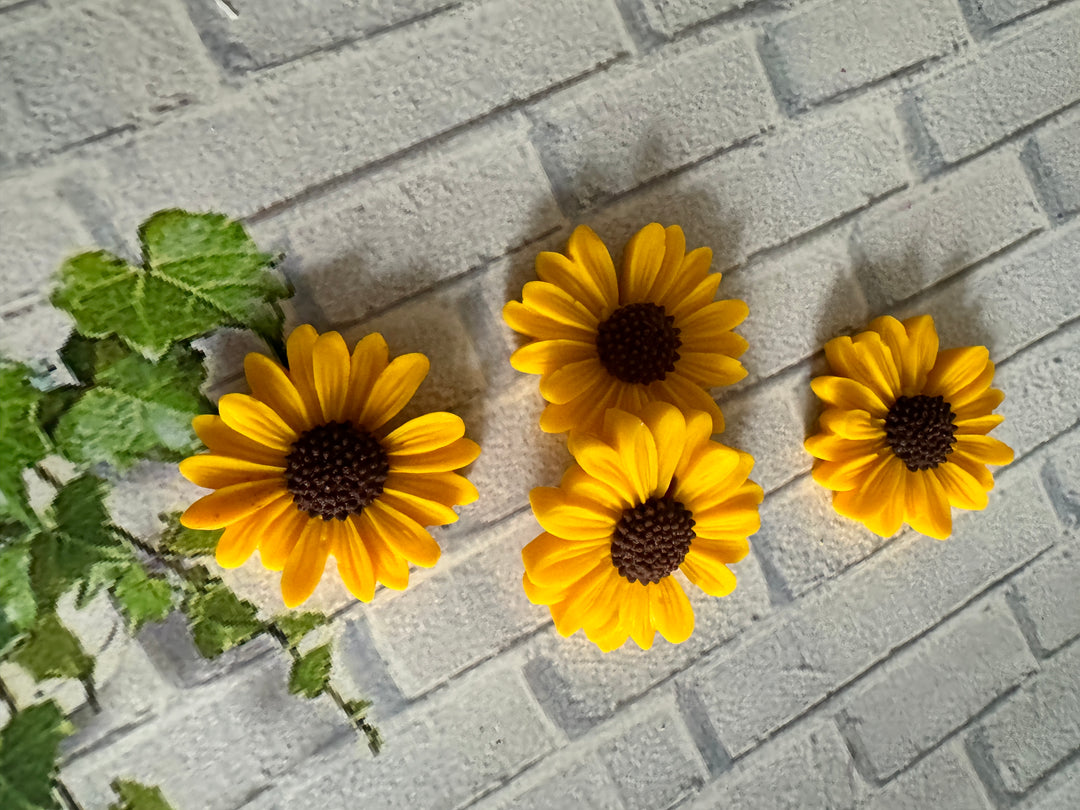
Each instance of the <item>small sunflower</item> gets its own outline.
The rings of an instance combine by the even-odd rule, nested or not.
[[[458,518],[452,506],[474,502],[478,492],[468,480],[453,472],[477,459],[479,446],[464,437],[465,427],[460,417],[443,411],[420,416],[387,433],[383,427],[406,405],[426,375],[430,365],[424,354],[407,354],[389,361],[387,344],[380,334],[367,335],[351,354],[338,332],[319,333],[307,324],[294,330],[287,342],[288,370],[262,354],[247,354],[244,366],[252,395],[228,394],[219,401],[219,416],[198,416],[193,429],[211,452],[184,459],[180,472],[196,485],[216,490],[188,507],[180,522],[193,529],[225,529],[216,548],[216,558],[223,567],[239,567],[258,549],[265,568],[282,572],[281,587],[286,606],[295,607],[311,596],[332,553],[348,591],[365,602],[373,598],[376,580],[395,590],[407,587],[410,562],[429,568],[440,558],[440,547],[423,527],[451,523]]]
[[[806,440],[805,448],[818,459],[812,474],[821,485],[836,492],[832,501],[837,512],[860,522],[880,536],[892,536],[905,521],[918,532],[941,540],[951,535],[951,506],[973,510],[985,509],[994,480],[986,465],[1004,465],[1013,461],[1013,451],[1001,441],[986,435],[1004,419],[992,413],[1005,397],[1001,391],[991,388],[995,368],[986,347],[978,346],[938,350],[938,337],[931,316],[920,316],[902,322],[887,316],[872,321],[870,329],[852,338],[839,337],[827,343],[824,350],[834,376],[815,377],[811,387],[826,407],[820,418],[820,432]]]
[[[708,272],[713,253],[706,247],[687,252],[682,228],[651,223],[636,234],[627,245],[621,273],[617,274],[606,246],[588,226],[578,226],[569,239],[566,255],[542,251],[535,262],[539,280],[525,284],[521,302],[510,301],[503,310],[504,321],[514,330],[535,339],[510,357],[515,370],[541,375],[540,392],[548,402],[539,422],[543,431],[557,433],[568,431],[599,432],[608,407],[637,413],[649,401],[666,401],[686,410],[701,410],[712,416],[713,432],[722,432],[725,420],[706,388],[735,383],[748,373],[737,359],[747,350],[746,339],[730,331],[747,317],[748,307],[740,300],[714,301],[721,274]]]
[[[605,652],[618,648],[630,637],[643,649],[651,648],[656,630],[673,644],[687,640],[694,627],[694,613],[676,570],[709,595],[726,596],[736,587],[736,578],[726,565],[741,560],[749,551],[748,537],[760,527],[758,507],[763,490],[747,477],[753,465],[752,456],[710,440],[714,427],[711,415],[697,410],[684,415],[670,403],[656,402],[645,404],[639,417],[620,410],[608,410],[602,435],[572,434],[568,445],[575,460],[558,487],[534,488],[530,498],[535,517],[545,531],[523,549],[525,592],[533,604],[548,605],[558,632],[568,637],[580,629]]]

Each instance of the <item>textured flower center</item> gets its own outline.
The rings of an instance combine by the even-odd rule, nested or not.
[[[920,395],[911,397],[903,396],[896,400],[885,419],[886,440],[896,456],[912,471],[934,468],[944,462],[953,449],[955,430],[955,416],[948,402],[941,396],[933,397]]]
[[[656,583],[676,570],[686,556],[695,537],[693,515],[679,502],[668,496],[651,498],[644,503],[625,510],[617,523],[611,545],[613,565],[629,582]]]
[[[599,359],[609,373],[625,383],[648,384],[665,378],[668,373],[674,371],[681,344],[680,329],[674,326],[674,316],[667,315],[663,307],[652,303],[637,303],[621,307],[598,326],[597,345]]]
[[[382,493],[389,471],[389,458],[380,444],[369,432],[355,428],[350,422],[328,422],[303,433],[293,445],[287,459],[286,471],[287,487],[298,509],[308,512],[311,517],[343,520],[351,514],[359,513]]]

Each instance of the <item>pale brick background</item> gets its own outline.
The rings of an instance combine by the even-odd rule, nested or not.
[[[264,246],[286,252],[284,270],[298,291],[289,316],[356,337],[379,328],[397,352],[424,350],[434,366],[415,406],[457,409],[486,450],[470,472],[483,497],[439,536],[446,555],[402,594],[380,590],[372,605],[354,603],[331,574],[316,604],[334,612],[338,692],[371,699],[387,747],[372,758],[328,697],[311,703],[286,693],[288,657],[266,637],[203,662],[178,616],[128,639],[107,599],[65,614],[100,662],[93,702],[76,682],[33,683],[9,666],[0,675],[17,702],[54,694],[80,729],[66,744],[61,777],[72,809],[103,810],[114,776],[161,784],[178,810],[390,808],[598,808],[1069,810],[1080,807],[1080,78],[1080,0],[145,0],[0,0],[0,351],[51,368],[70,325],[46,304],[50,275],[64,254],[97,245],[130,252],[136,223],[161,206],[219,209],[244,218]],[[720,291],[749,301],[747,380],[720,395],[729,423],[726,441],[754,453],[766,497],[752,555],[736,566],[740,588],[724,601],[694,595],[698,630],[687,644],[601,654],[581,638],[563,640],[520,590],[520,549],[537,531],[526,505],[530,486],[554,483],[567,460],[561,439],[540,434],[535,380],[515,374],[506,361],[517,340],[498,318],[503,302],[518,295],[537,251],[561,247],[574,224],[587,221],[616,243],[651,220],[684,225],[690,245],[710,244],[727,277]],[[884,541],[833,514],[800,446],[817,413],[807,380],[821,369],[820,345],[882,313],[933,313],[945,345],[988,344],[1006,394],[1000,435],[1017,450],[983,513],[957,516],[953,538],[942,544],[908,532]],[[193,493],[168,465],[142,465],[119,482],[113,510],[127,528],[152,540],[159,511],[183,505]],[[212,338],[213,395],[237,389],[246,337]],[[275,610],[276,579],[252,567],[230,575],[233,586]]]

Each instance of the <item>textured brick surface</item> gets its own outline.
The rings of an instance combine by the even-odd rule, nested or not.
[[[1053,0],[960,0],[965,12],[976,25],[987,27],[997,27],[1009,22],[1023,15],[1029,14],[1048,5]]]
[[[1036,132],[1031,141],[1028,151],[1041,187],[1047,209],[1052,216],[1059,220],[1080,211],[1080,145],[1077,141],[1076,133],[1080,127],[1080,112],[1073,111],[1062,116]]]
[[[1080,556],[1076,548],[1061,548],[1051,552],[1013,579],[1011,594],[1021,613],[1022,619],[1041,651],[1054,651],[1080,634],[1080,594],[1074,586],[1080,579]]]
[[[906,771],[896,777],[870,799],[866,805],[867,810],[922,810],[934,806],[956,810],[989,810],[993,807],[979,783],[978,778],[958,745],[948,745],[937,749]]]
[[[623,810],[624,806],[620,799],[614,782],[606,767],[595,755],[575,758],[571,766],[547,774],[535,784],[515,795],[505,795],[508,791],[501,792],[489,802],[477,806],[487,810],[562,810],[573,807],[590,808],[597,810]],[[528,775],[523,775],[519,781],[524,782],[530,779]]]
[[[850,697],[843,701],[842,718],[876,775],[883,780],[892,776],[1034,670],[1037,665],[1003,597],[995,596],[970,608],[891,659],[880,670],[854,688]],[[920,705],[920,712],[911,712],[912,705]]]
[[[800,10],[784,21],[767,29],[764,52],[770,72],[782,98],[793,106],[804,107],[876,80],[947,52],[964,40],[963,25],[954,3],[943,0],[906,0],[892,4],[887,15],[882,15],[880,6],[872,0],[834,0],[822,6],[812,6]]]
[[[682,30],[746,5],[751,0],[633,0],[628,5],[643,18],[652,29],[658,33],[671,36]]]

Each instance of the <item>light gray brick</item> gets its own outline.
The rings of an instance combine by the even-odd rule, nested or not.
[[[1027,452],[1072,426],[1080,416],[1080,403],[1075,395],[1080,383],[1080,329],[1073,327],[1058,332],[1019,356],[1004,366],[995,381],[995,386],[1006,392],[1006,398],[997,411],[1005,415],[1005,421],[995,432],[996,436],[1010,445],[1018,456]]]
[[[197,35],[179,9],[166,0],[149,0],[134,10],[122,0],[104,0],[73,5],[24,26],[8,28],[0,37],[0,97],[9,87],[23,102],[6,108],[7,114],[0,121],[0,160],[17,161],[93,139],[159,112],[213,96],[216,82]]]
[[[698,47],[663,50],[623,71],[609,71],[539,104],[533,111],[538,143],[557,188],[569,196],[576,205],[584,208],[607,196],[623,192],[653,178],[707,156],[768,129],[778,118],[775,101],[749,38],[741,37],[720,39]]]
[[[489,802],[476,806],[489,810],[563,810],[567,808],[589,808],[593,810],[625,810],[613,780],[607,768],[593,755],[577,755],[572,760],[573,764],[563,770],[554,769],[547,764],[555,757],[548,758],[541,767],[553,772],[528,789],[513,796],[508,795],[513,788],[502,791]],[[513,782],[514,787],[525,780],[524,776]]]
[[[374,757],[352,739],[314,759],[245,806],[251,810],[281,810],[298,807],[340,807],[365,806],[397,810],[416,808],[443,810],[463,806],[545,755],[556,744],[551,729],[514,668],[487,669],[439,694],[438,701],[429,701],[381,728],[386,741],[380,754]]]
[[[773,256],[735,271],[721,284],[719,296],[745,299],[749,307],[749,316],[737,329],[751,344],[743,361],[754,379],[766,378],[820,350],[824,342],[840,334],[846,334],[864,326],[868,315],[867,306],[854,276],[851,260],[843,237],[829,234],[781,256]]]
[[[942,160],[952,162],[984,149],[1000,139],[1080,99],[1080,51],[1074,45],[1080,38],[1080,17],[1070,8],[1056,14],[1041,15],[1035,23],[1023,26],[1017,36],[996,45],[984,55],[930,80],[911,91],[926,131]]]
[[[13,360],[30,363],[48,370],[56,369],[64,378],[61,382],[73,382],[71,375],[63,366],[58,353],[72,332],[73,322],[68,314],[52,307],[46,299],[34,297],[23,300],[16,306],[0,316],[0,353]]]
[[[1001,362],[1025,346],[1051,333],[1080,314],[1080,275],[1076,271],[1080,250],[1080,228],[1070,227],[1066,231],[1053,231],[994,261],[978,268],[973,273],[945,283],[927,296],[918,298],[901,308],[901,317],[925,313],[933,315],[942,346],[987,345],[995,362]]]
[[[1044,663],[1042,672],[998,708],[974,733],[974,744],[988,759],[1005,789],[1012,794],[1024,793],[1059,763],[1080,747],[1080,644],[1072,644]]]
[[[1033,137],[1028,152],[1035,152],[1032,158],[1047,210],[1055,219],[1060,220],[1080,211],[1080,111],[1072,111],[1037,131]]]
[[[1063,547],[1051,551],[1012,580],[1011,596],[1025,622],[1026,627],[1041,651],[1050,652],[1059,648],[1080,634],[1080,593],[1075,586],[1080,580],[1080,555],[1075,548]]]
[[[840,572],[868,556],[885,544],[886,540],[869,531],[854,521],[839,519],[832,506],[832,494],[807,476],[799,479],[768,497],[761,507],[762,528],[754,538],[757,550],[777,573],[790,594],[797,597],[819,586]]]
[[[995,492],[985,513],[957,515],[952,539],[943,543],[910,533],[856,568],[803,598],[794,610],[752,637],[719,650],[686,676],[689,684],[695,686],[719,738],[734,757],[746,752],[769,734],[804,713],[905,642],[923,633],[947,614],[1052,544],[1060,532],[1051,509],[1028,466],[1010,471],[1009,485]]]
[[[876,776],[884,781],[893,776],[1035,670],[1037,666],[1025,640],[1002,595],[994,595],[970,607],[905,650],[892,657],[883,667],[842,699],[841,721],[858,741],[858,745]]]
[[[1020,806],[1025,810],[1058,810],[1080,806],[1080,763],[1068,767],[1048,778],[1035,789],[1030,796],[1030,800],[1025,802]]]
[[[964,10],[977,28],[984,29],[996,28],[1024,15],[1029,14],[1050,4],[1054,0],[960,0]]]
[[[1080,525],[1080,430],[1074,428],[1066,434],[1056,439],[1050,448],[1048,461],[1043,469],[1043,477],[1062,522],[1067,526],[1074,529]]]
[[[663,212],[663,224],[678,223],[686,230],[688,247],[709,246],[714,250],[714,269],[727,269],[764,248],[774,247],[861,207],[906,184],[906,175],[891,112],[869,107],[832,115],[803,129],[736,150],[624,199],[599,214],[594,225],[616,256],[629,236]]]
[[[941,747],[895,778],[871,798],[864,810],[923,810],[934,806],[955,810],[993,810],[990,803],[961,747],[957,745]]]
[[[856,772],[843,740],[833,723],[814,722],[786,733],[738,763],[733,770],[705,788],[690,806],[693,810],[709,810],[720,806],[734,810],[855,810],[867,790]]]
[[[561,219],[546,177],[519,118],[509,123],[472,131],[430,154],[353,185],[288,216],[299,220],[288,228],[289,257],[299,268],[294,275],[299,291],[312,299],[332,324],[348,323],[503,254],[560,225]],[[410,247],[402,251],[403,239]]]
[[[313,186],[357,169],[504,106],[585,73],[626,51],[622,26],[612,4],[560,0],[524,6],[503,0],[456,9],[367,43],[276,70],[246,96],[207,112],[200,110],[132,140],[102,160],[101,172],[121,191],[110,194],[119,231],[128,234],[147,213],[166,206],[226,210],[236,216],[247,216]],[[101,178],[86,181],[102,187]]]
[[[857,272],[873,311],[885,311],[891,303],[905,299],[1046,226],[1046,222],[1016,154],[1010,151],[993,155],[880,204],[859,219],[851,241],[858,259]]]
[[[671,700],[671,705],[657,710],[601,746],[598,753],[612,774],[621,792],[626,810],[659,810],[670,807],[706,782],[708,772],[674,704]]]
[[[634,7],[639,7],[641,15],[651,29],[664,36],[671,36],[685,29],[707,21],[714,17],[738,9],[752,0],[633,0]]]
[[[455,4],[455,0],[396,0],[392,3],[355,0],[317,0],[297,3],[292,0],[229,0],[236,18],[225,15],[213,0],[186,0],[192,18],[207,45],[226,69],[240,72],[275,65],[409,20]]]
[[[951,51],[966,39],[962,21],[954,3],[947,0],[911,0],[890,4],[887,15],[873,0],[835,0],[830,3],[803,8],[778,24],[767,28],[763,51],[768,67],[782,99],[794,108],[805,108],[843,92],[862,86]]]
[[[520,582],[523,570],[520,549],[539,532],[531,514],[525,513],[486,532],[479,549],[468,558],[455,562],[447,561],[430,576],[399,595],[390,595],[373,603],[367,615],[375,640],[404,695],[412,697],[427,691],[463,669],[496,654],[526,632],[550,620],[547,610],[529,604]]]
[[[770,608],[766,584],[755,559],[752,555],[731,567],[738,579],[738,587],[729,597],[711,598],[687,582],[686,590],[695,612],[695,630],[689,640],[678,645],[671,645],[658,635],[651,650],[642,651],[631,641],[612,653],[603,653],[580,633],[566,640],[551,628],[531,644],[525,672],[533,690],[549,715],[572,737],[579,737],[614,712],[617,708],[688,665],[709,650],[735,637],[767,613]]]
[[[62,768],[61,779],[83,807],[103,807],[114,797],[108,783],[118,776],[161,786],[165,794],[178,805],[210,809],[234,807],[336,738],[353,734],[343,714],[326,695],[313,700],[288,694],[289,657],[279,650],[227,678],[190,691],[167,713],[107,746],[95,748]]]

